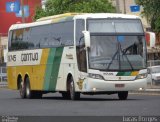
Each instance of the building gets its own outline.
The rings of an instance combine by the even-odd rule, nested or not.
[[[130,7],[133,6],[135,6],[136,5],[135,0],[111,0],[111,2],[112,2],[115,7],[116,5],[116,9],[117,13],[122,13],[127,14],[136,15],[140,17],[141,17],[142,22],[145,29],[150,27],[149,22],[148,24],[146,18],[141,15],[142,10],[143,10],[142,6],[140,6],[140,11],[132,12]]]
[[[41,6],[41,0],[0,0],[0,64],[5,61],[5,57],[4,55],[6,51],[7,43],[8,38],[7,38],[9,27],[13,24],[19,23],[26,22],[26,23],[31,22],[33,21],[33,17],[35,13],[36,7]],[[24,18],[23,20],[22,13],[23,13],[21,8],[23,4],[24,12]]]
[[[24,20],[26,21],[24,22],[32,22],[33,20],[33,16],[35,12],[36,8],[36,7],[41,5],[41,0],[4,0],[0,0],[0,7],[1,5],[0,10],[0,32],[1,36],[3,36],[7,35],[9,27],[13,24],[17,23],[21,23],[22,21],[22,12],[20,8],[21,5],[22,7],[22,1],[23,1],[24,10],[25,16]],[[13,8],[16,8],[16,4],[8,4],[11,3],[15,3],[13,2],[17,2],[21,3],[19,5],[19,10],[17,10]],[[8,7],[7,9],[7,4],[8,5],[11,5],[9,6]],[[15,10],[17,11],[15,12],[14,10]],[[8,10],[9,9],[11,10]],[[13,12],[12,10],[13,9]]]
[[[43,0],[41,1],[42,7],[44,10],[45,8],[45,4],[47,0]]]

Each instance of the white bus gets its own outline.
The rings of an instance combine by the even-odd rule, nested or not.
[[[7,71],[9,88],[14,89],[19,89],[21,98],[27,98],[42,97],[43,93],[54,92],[60,92],[64,98],[75,100],[80,98],[80,94],[92,95],[97,94],[118,94],[119,100],[125,100],[128,96],[128,91],[145,89],[146,85],[147,70],[146,45],[145,36],[141,21],[139,17],[131,15],[101,13],[91,14],[78,14],[69,13],[65,14],[42,18],[32,23],[12,25],[9,30],[8,54]]]

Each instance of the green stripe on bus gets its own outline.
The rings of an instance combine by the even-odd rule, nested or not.
[[[124,72],[118,72],[116,76],[123,76],[124,74]]]
[[[115,76],[130,76],[132,72],[117,72],[119,73]]]
[[[131,73],[133,72],[125,72],[124,76],[131,76]]]
[[[63,49],[64,48],[51,48],[49,52],[49,54],[46,68],[45,77],[44,86],[44,90],[46,90],[55,91],[57,80],[58,75],[59,71],[59,68],[61,60]]]
[[[49,52],[48,57],[47,63],[46,66],[47,64],[45,73],[44,86],[44,90],[49,90],[50,80],[51,78],[52,66],[53,68],[52,64],[53,66],[53,61],[56,50],[56,48],[51,48]]]
[[[50,82],[49,90],[55,90],[57,82],[57,81],[59,70],[60,65],[63,51],[63,48],[57,48],[55,54],[53,62],[52,70],[51,77],[53,78]]]

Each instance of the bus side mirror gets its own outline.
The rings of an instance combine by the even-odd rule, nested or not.
[[[86,48],[90,48],[90,32],[86,31],[83,31],[85,43]]]

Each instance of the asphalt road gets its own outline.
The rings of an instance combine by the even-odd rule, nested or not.
[[[119,101],[117,95],[96,95],[92,96],[86,95],[82,95],[80,100],[79,101],[75,101],[67,100],[62,99],[61,94],[57,93],[49,94],[43,96],[43,99],[22,99],[19,97],[19,93],[18,91],[14,91],[2,88],[0,88],[0,114],[1,116],[5,115],[28,116],[160,116],[160,95],[138,94],[129,94],[128,100],[124,101]]]

